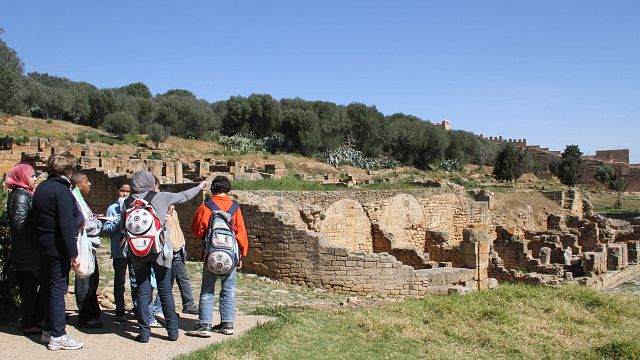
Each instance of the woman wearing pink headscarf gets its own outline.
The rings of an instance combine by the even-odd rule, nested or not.
[[[48,278],[46,268],[35,244],[31,211],[36,177],[35,172],[31,165],[22,163],[10,170],[5,179],[5,185],[11,190],[7,202],[7,210],[9,214],[13,264],[17,274],[21,300],[21,329],[24,335],[38,334],[42,333],[43,319],[47,319],[48,301]]]

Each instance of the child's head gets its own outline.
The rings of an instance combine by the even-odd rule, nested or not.
[[[131,192],[131,187],[128,179],[122,179],[116,184],[117,188],[117,192],[118,198],[125,198],[129,196]]]
[[[226,176],[219,175],[214,178],[211,185],[211,191],[213,195],[220,194],[225,194],[231,191],[231,184],[229,180]]]
[[[89,194],[91,187],[91,183],[88,178],[87,175],[82,172],[76,171],[71,176],[70,181],[73,187],[74,188],[78,188],[83,196],[87,196]]]

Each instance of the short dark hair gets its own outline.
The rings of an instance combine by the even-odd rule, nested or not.
[[[130,181],[128,178],[124,177],[119,179],[116,181],[116,189],[118,189],[118,190],[124,185],[126,185],[131,186]]]
[[[75,187],[76,187],[79,182],[84,178],[88,176],[84,173],[79,171],[75,171],[71,176],[69,180],[70,180],[72,186]]]
[[[76,164],[76,157],[66,150],[65,152],[60,153],[52,155],[48,158],[46,165],[46,169],[49,176],[52,177],[66,175],[73,172],[75,168]]]
[[[226,176],[220,175],[214,178],[211,185],[211,190],[213,194],[227,193],[231,191],[231,184],[229,180]]]

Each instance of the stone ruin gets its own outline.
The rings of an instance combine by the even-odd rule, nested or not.
[[[56,153],[67,151],[78,157],[80,166],[84,169],[97,169],[117,175],[130,174],[139,170],[149,170],[158,176],[162,183],[179,183],[196,181],[213,178],[218,175],[224,175],[234,180],[255,180],[265,178],[280,178],[289,172],[282,163],[270,163],[259,165],[250,162],[219,160],[209,158],[203,159],[179,159],[175,160],[144,158],[151,155],[162,158],[163,154],[153,151],[144,151],[139,153],[126,155],[109,155],[110,146],[101,144],[77,144],[52,138],[29,138],[27,142],[20,145],[15,144],[10,137],[0,140],[0,172],[4,173],[21,161],[32,163],[37,170],[44,170],[44,163],[49,156]]]
[[[268,178],[279,179],[289,174],[289,170],[284,163],[277,161],[237,161],[209,158],[196,159],[192,158],[163,159],[165,152],[147,149],[134,154],[120,155],[111,155],[112,146],[103,144],[78,144],[52,138],[30,137],[27,142],[17,145],[12,137],[0,138],[0,173],[4,173],[21,161],[31,163],[39,170],[43,170],[46,159],[51,155],[59,152],[68,151],[78,157],[80,166],[85,169],[99,169],[116,174],[131,174],[137,170],[147,169],[153,172],[164,184],[189,182],[210,179],[218,175],[224,175],[233,180],[258,180]],[[328,173],[311,175],[298,173],[294,175],[298,178],[326,185],[336,185],[348,187],[374,183],[376,181],[408,181],[409,174],[398,174],[393,177],[389,176],[389,171],[381,170],[370,170],[361,175]],[[428,179],[412,179],[413,182],[426,187],[436,187],[441,185]]]
[[[309,192],[239,191],[234,193],[242,207],[250,240],[249,253],[244,262],[247,270],[292,284],[322,288],[359,295],[400,296],[418,296],[485,289],[496,285],[496,281],[488,278],[489,255],[491,235],[485,223],[487,204],[465,198],[462,188],[438,189],[403,191],[365,191]]]
[[[557,285],[563,283],[576,283],[591,287],[605,287],[612,286],[640,272],[638,252],[640,248],[640,219],[635,219],[631,222],[614,219],[609,219],[597,214],[593,214],[591,205],[587,199],[583,199],[584,214],[576,215],[550,214],[547,220],[547,230],[532,232],[527,231],[524,236],[516,235],[514,230],[507,227],[498,227],[490,256],[489,275],[501,281],[519,282]]]
[[[545,231],[527,230],[531,214],[523,213],[516,228],[499,222],[492,212],[492,195],[485,191],[476,192],[473,199],[467,196],[462,187],[433,183],[423,190],[383,191],[276,192],[265,191],[233,192],[243,209],[250,238],[250,252],[244,263],[247,270],[292,284],[322,288],[358,295],[397,296],[418,296],[492,288],[497,285],[497,280],[541,284],[579,283],[588,286],[608,286],[638,271],[640,220],[629,222],[608,219],[592,214],[590,204],[576,191],[546,192],[547,196],[561,204],[562,213],[549,215]],[[115,185],[118,179],[142,168],[160,175],[163,190],[180,191],[194,186],[189,182],[221,174],[237,179],[276,177],[286,174],[286,168],[267,164],[260,170],[239,162],[202,159],[179,161],[143,159],[139,157],[108,157],[103,150],[89,145],[75,146],[53,140],[33,139],[18,147],[7,142],[11,150],[0,151],[0,171],[6,171],[20,161],[31,161],[39,170],[44,167],[44,160],[53,153],[68,150],[78,156],[94,186],[87,201],[96,212],[104,211],[114,201]],[[190,235],[190,216],[204,199],[198,198],[177,207],[191,259],[200,257],[200,241]]]

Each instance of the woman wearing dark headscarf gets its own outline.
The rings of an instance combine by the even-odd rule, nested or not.
[[[21,331],[26,335],[42,333],[42,322],[46,317],[48,305],[48,281],[47,272],[41,257],[35,245],[35,239],[32,227],[32,202],[36,177],[35,172],[31,165],[22,163],[10,170],[5,179],[5,185],[11,190],[7,202],[7,210],[9,215],[13,263],[17,276],[19,286],[21,302]]]
[[[175,305],[171,287],[171,266],[173,258],[172,245],[170,239],[165,239],[164,250],[154,259],[138,258],[130,254],[128,256],[134,266],[138,292],[137,296],[138,310],[137,314],[139,326],[139,334],[135,340],[145,343],[149,341],[150,333],[149,321],[152,317],[149,311],[149,307],[143,305],[151,303],[151,295],[152,289],[150,281],[150,274],[152,267],[155,274],[158,293],[160,297],[162,308],[166,321],[169,340],[176,341],[179,335],[177,315],[175,311]],[[135,199],[143,199],[150,193],[154,193],[148,198],[163,226],[167,214],[168,206],[186,202],[196,197],[206,186],[206,180],[191,189],[179,193],[159,192],[159,187],[156,187],[156,178],[150,171],[139,171],[133,174],[131,185],[132,190],[130,198]],[[123,219],[126,211],[122,211]],[[126,223],[122,219],[121,224]]]

